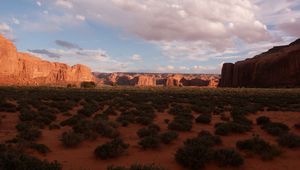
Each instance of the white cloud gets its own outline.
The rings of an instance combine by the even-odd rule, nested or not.
[[[158,0],[145,1],[137,0],[128,1],[126,0],[116,0],[106,1],[100,0],[72,1],[72,2],[60,0],[59,2],[70,3],[75,12],[85,12],[87,16],[97,22],[105,22],[115,26],[123,28],[125,31],[149,41],[199,41],[206,42],[211,47],[222,50],[231,45],[232,37],[237,37],[247,42],[252,43],[259,41],[269,40],[270,36],[265,26],[256,16],[256,9],[251,0],[230,0],[226,1],[220,0],[209,1],[203,0],[187,0],[183,1],[165,0],[164,1]],[[220,43],[221,38],[226,43]],[[90,9],[85,11],[81,9]],[[248,31],[239,31],[246,29]]]
[[[34,32],[38,31],[39,32],[50,32],[61,31],[65,29],[65,28],[78,26],[79,25],[82,23],[82,20],[78,19],[76,19],[76,16],[69,14],[68,13],[60,15],[54,14],[48,14],[48,11],[46,14],[42,14],[38,16],[37,17],[37,21],[27,20],[22,21],[22,27],[25,31]]]
[[[73,6],[72,2],[71,2],[68,0],[56,0],[55,4],[58,6],[69,9],[73,8]]]
[[[4,23],[0,23],[0,34],[4,35],[5,37],[11,40],[14,40],[13,30],[11,28],[8,24]]]
[[[40,8],[42,5],[43,4],[39,1],[36,1],[36,3]]]
[[[82,21],[85,21],[86,17],[85,19],[85,16],[81,15],[76,15],[75,18]]]
[[[132,61],[142,61],[143,60],[141,56],[137,54],[135,54],[129,59]]]
[[[38,50],[28,50],[28,52],[50,61],[61,62],[69,64],[69,65],[82,64],[89,66],[93,71],[106,72],[111,72],[122,71],[127,70],[130,63],[126,62],[122,62],[118,61],[107,54],[107,52],[101,49],[65,49],[66,50],[58,49],[52,49],[42,50],[36,49]],[[50,54],[53,56],[60,56],[58,57],[52,57],[46,54]],[[39,53],[32,53],[32,52],[36,52],[35,51],[39,52]],[[41,50],[43,53],[41,53],[40,52]],[[43,52],[45,51],[48,53]]]
[[[12,18],[12,22],[17,25],[21,24],[20,23],[20,21],[16,18]]]

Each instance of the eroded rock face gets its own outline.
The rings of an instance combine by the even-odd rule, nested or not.
[[[91,71],[88,67],[79,64],[71,67],[67,65],[62,63],[50,62],[43,60],[39,58],[26,53],[17,52],[16,48],[13,43],[6,39],[0,35],[0,84],[5,85],[63,85],[71,83],[74,84],[79,84],[84,81],[95,81],[95,77],[92,75]]]
[[[220,86],[223,87],[300,87],[300,40],[298,40],[286,46],[275,47],[266,52],[259,55],[251,59],[247,59],[243,61],[236,62],[235,64],[224,64],[223,66]]]
[[[136,76],[132,81],[135,86],[156,86],[156,80],[154,76],[150,76],[140,75],[141,76]]]
[[[93,73],[106,85],[112,85],[139,86],[154,86],[177,87],[182,86],[205,87],[209,87],[214,88],[218,86],[219,80],[219,75],[208,75],[186,74],[172,74],[150,73],[109,73],[111,74],[103,73]]]

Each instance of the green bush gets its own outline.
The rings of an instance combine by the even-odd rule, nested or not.
[[[213,160],[214,159],[217,163],[218,165],[222,167],[229,166],[237,167],[242,165],[244,162],[244,160],[240,154],[233,149],[219,149],[214,152]]]
[[[272,123],[268,123],[262,126],[262,130],[263,129],[268,133],[275,136],[278,136],[282,134],[288,133],[289,129],[290,128],[286,125],[282,123],[276,122],[270,122]]]
[[[283,134],[279,136],[278,141],[279,145],[285,147],[292,148],[296,148],[300,147],[300,136],[294,134],[288,133],[290,134]]]
[[[129,146],[128,144],[124,143],[122,139],[118,138],[116,138],[109,142],[97,147],[94,152],[94,153],[96,157],[104,160],[118,157],[120,156],[126,151]]]
[[[196,119],[196,123],[210,124],[208,123],[210,123],[212,118],[210,114],[203,114],[199,115]]]
[[[259,125],[263,125],[267,124],[271,122],[269,117],[263,116],[261,116],[256,119],[256,123]]]
[[[166,144],[170,144],[170,143],[178,138],[178,133],[174,131],[170,131],[160,134],[160,138],[163,143]]]
[[[64,132],[62,135],[61,139],[60,139],[64,146],[67,147],[75,147],[77,146],[83,141],[84,137],[82,134],[78,134],[72,131],[68,131],[70,132]]]
[[[138,145],[139,144],[143,149],[155,149],[160,147],[160,140],[158,136],[147,136],[143,138],[139,141]]]
[[[255,136],[252,138],[247,140],[239,141],[236,144],[236,145],[238,149],[248,151],[258,155],[264,160],[271,160],[275,157],[280,155],[280,151],[275,147],[271,145],[267,142],[257,136]]]

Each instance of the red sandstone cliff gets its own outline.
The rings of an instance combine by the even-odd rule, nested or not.
[[[94,73],[105,85],[109,85],[132,86],[154,86],[177,87],[182,86],[205,87],[209,87],[214,88],[218,86],[219,80],[219,75],[212,75],[190,74],[173,74],[147,73]]]
[[[18,52],[14,44],[0,35],[0,84],[5,85],[62,85],[70,83],[77,84],[84,81],[95,81],[95,77],[92,75],[91,70],[87,67],[83,65],[76,65],[71,67],[67,65],[62,63],[50,62],[43,60],[39,58],[26,53],[22,53]]]
[[[288,45],[284,46],[275,47],[266,52],[252,58],[237,62],[235,64],[231,64],[227,63],[223,65],[220,86],[223,87],[300,87],[300,39]]]

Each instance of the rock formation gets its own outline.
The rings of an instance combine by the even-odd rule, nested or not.
[[[133,78],[132,83],[136,86],[156,86],[156,80],[154,76],[150,76],[140,75],[142,76],[137,76]]]
[[[234,64],[227,63],[223,65],[221,79],[220,83],[220,87],[300,87],[300,39],[288,45],[284,46],[275,47],[266,52],[252,58],[237,62]]]
[[[99,79],[99,80],[103,81],[105,85],[109,85],[132,86],[154,86],[177,87],[182,86],[205,87],[210,87],[214,88],[218,86],[219,79],[219,75],[212,75],[190,74],[169,74],[163,73],[165,74],[155,73],[101,73],[94,73]]]
[[[78,84],[84,81],[95,81],[95,77],[92,75],[91,70],[87,67],[79,64],[71,67],[63,63],[51,62],[46,61],[39,58],[26,53],[22,53],[18,52],[14,44],[0,35],[0,84],[5,85],[63,85],[71,83],[72,84]]]

